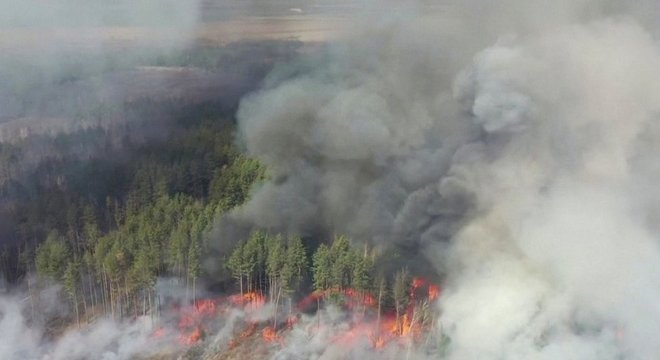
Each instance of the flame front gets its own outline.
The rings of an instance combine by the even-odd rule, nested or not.
[[[350,288],[313,292],[297,303],[297,311],[306,311],[313,305],[320,308],[321,302],[331,298],[339,301],[352,318],[348,329],[338,332],[331,341],[348,347],[360,339],[367,339],[374,349],[381,349],[392,343],[402,342],[406,339],[418,342],[422,336],[432,325],[420,314],[434,301],[440,296],[440,287],[421,278],[413,278],[410,285],[408,307],[397,316],[391,309],[378,315],[378,303],[372,293],[360,292]],[[261,309],[266,303],[265,296],[257,292],[249,292],[216,299],[202,299],[194,302],[192,306],[177,308],[178,318],[179,343],[188,346],[204,340],[205,335],[222,314],[227,314],[233,307],[249,312]],[[229,349],[235,348],[251,337],[261,328],[260,332],[263,343],[284,344],[285,338],[280,333],[295,326],[301,317],[294,310],[279,327],[265,326],[263,322],[247,321],[242,329],[229,343]],[[165,332],[164,328],[158,328],[154,333],[154,337],[161,337]],[[318,327],[311,331],[320,331]]]

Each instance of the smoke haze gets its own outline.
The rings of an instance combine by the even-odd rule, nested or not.
[[[658,357],[660,256],[656,224],[659,197],[652,184],[657,177],[657,125],[660,107],[660,58],[657,43],[657,13],[652,2],[629,5],[612,1],[548,2],[512,1],[449,3],[436,13],[424,12],[424,6],[407,6],[403,12],[393,5],[376,21],[363,20],[349,40],[330,45],[324,54],[273,74],[264,89],[243,100],[239,113],[240,137],[248,153],[266,163],[274,179],[262,186],[236,216],[262,227],[307,232],[322,229],[350,234],[355,240],[379,244],[398,244],[417,249],[447,280],[438,305],[442,330],[451,340],[446,357],[453,359],[648,359]]]
[[[330,306],[314,317],[303,316],[272,357],[279,359],[388,358],[511,359],[652,359],[660,356],[660,261],[659,236],[660,196],[655,180],[660,176],[660,55],[658,45],[658,4],[652,1],[581,0],[575,1],[476,1],[372,2],[355,8],[347,37],[325,44],[320,52],[308,54],[271,72],[261,89],[243,98],[238,113],[239,143],[268,167],[271,179],[253,192],[251,200],[231,215],[231,220],[262,228],[303,234],[340,233],[382,249],[392,246],[408,249],[401,266],[425,260],[444,281],[442,295],[434,305],[439,318],[430,343],[417,349],[392,345],[377,353],[365,343],[347,349],[332,343],[334,335],[347,329],[347,315]],[[13,35],[0,35],[4,51],[0,66],[9,86],[0,88],[0,119],[21,122],[31,116],[62,116],[76,111],[41,102],[55,94],[65,94],[60,104],[75,104],[79,91],[63,92],[71,47],[95,54],[79,66],[89,74],[103,73],[107,64],[96,61],[110,57],[124,35],[158,54],[178,51],[190,41],[201,16],[199,3],[183,1],[58,2],[0,0],[0,25]],[[151,326],[141,320],[129,324],[101,321],[86,329],[71,332],[54,342],[45,338],[42,324],[27,321],[27,303],[18,297],[0,296],[0,353],[12,359],[128,358],[158,350]],[[229,334],[244,315],[233,311],[227,318],[227,327],[210,337],[209,352],[226,348]],[[59,28],[44,40],[34,38],[33,28]],[[245,8],[259,12],[268,7],[255,0]],[[307,331],[321,321],[325,327],[310,338]],[[78,31],[98,26],[113,27],[113,31]],[[127,55],[129,65],[142,56],[138,51]],[[167,27],[155,37],[149,28]],[[38,79],[26,77],[36,69],[41,69]],[[123,96],[125,88],[107,90]],[[51,90],[33,91],[45,83]],[[309,9],[292,2],[302,13]]]

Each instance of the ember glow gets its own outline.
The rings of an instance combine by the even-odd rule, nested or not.
[[[98,165],[85,149],[71,151],[91,166],[68,161],[66,153],[50,155],[57,162],[24,173],[31,186],[14,183],[12,169],[26,167],[14,159],[33,138],[6,147],[5,192],[11,196],[3,208],[20,227],[9,232],[23,244],[15,267],[13,256],[2,256],[3,266],[21,268],[64,281],[68,304],[79,324],[102,319],[64,337],[39,329],[33,333],[33,297],[0,302],[0,357],[45,359],[94,358],[72,345],[91,338],[121,359],[170,342],[183,356],[203,351],[202,359],[372,359],[519,360],[523,359],[640,360],[660,358],[660,173],[660,3],[656,0],[558,0],[428,1],[370,2],[363,13],[348,5],[345,35],[321,44],[301,44],[283,58],[257,55],[260,70],[234,71],[236,47],[221,49],[232,60],[220,61],[213,52],[159,59],[157,69],[144,69],[145,74],[212,74],[216,67],[259,77],[221,115],[230,127],[217,130],[215,120],[180,114],[184,137],[172,136],[174,147],[133,144],[117,159],[109,152]],[[7,122],[40,115],[40,107],[81,118],[81,128],[93,127],[97,105],[85,112],[47,101],[60,85],[40,89],[38,82],[5,90],[5,105],[20,104]],[[60,181],[60,165],[103,175],[107,156],[109,172],[126,178],[84,195],[69,190],[89,188],[87,179]],[[85,72],[53,76],[35,73],[35,77],[64,83],[78,103],[86,103],[77,93],[105,80],[105,74],[88,79]],[[326,6],[297,7],[286,16],[298,19]],[[153,280],[173,276],[179,288],[169,291]],[[119,147],[124,133],[99,129]],[[132,67],[117,72],[122,83],[139,72]],[[23,105],[16,94],[33,91]],[[98,98],[114,98],[114,91],[101,91]],[[71,203],[73,211],[59,212],[60,205]],[[23,263],[23,254],[35,255],[35,261]],[[146,159],[132,154],[147,149]]]
[[[259,321],[246,319],[243,326],[237,329],[228,344],[228,348],[233,349],[254,336],[259,336],[264,344],[275,344],[282,347],[286,346],[288,332],[300,322],[300,311],[308,311],[313,304],[315,312],[317,306],[322,306],[329,301],[339,303],[350,319],[348,327],[334,335],[330,341],[338,345],[350,346],[359,341],[367,341],[373,349],[382,349],[391,344],[404,346],[410,341],[416,342],[422,340],[433,324],[427,317],[432,315],[428,310],[428,306],[437,299],[440,293],[440,287],[422,278],[413,278],[410,284],[408,305],[398,320],[392,310],[378,314],[378,307],[374,295],[368,292],[358,292],[353,289],[335,289],[323,292],[316,291],[311,293],[298,302],[293,313],[287,315],[278,328],[274,327],[271,319]],[[263,309],[266,305],[265,297],[255,291],[211,299],[199,299],[189,307],[176,307],[178,336],[180,344],[184,346],[190,346],[205,340],[205,336],[214,330],[214,323],[228,313],[230,309],[237,309],[249,314]],[[153,332],[155,338],[163,337],[167,331],[162,327]],[[323,329],[323,323],[311,330],[317,332]]]
[[[248,310],[255,310],[259,309],[265,305],[266,301],[265,296],[256,292],[247,292],[249,293],[231,295],[228,299],[230,303],[236,306],[244,307]]]

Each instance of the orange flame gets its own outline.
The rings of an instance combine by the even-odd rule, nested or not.
[[[196,327],[192,332],[186,335],[181,334],[180,338],[180,342],[185,345],[190,345],[194,344],[200,340],[202,339],[203,333],[201,329],[202,328]]]
[[[440,289],[438,285],[432,284],[430,284],[428,290],[428,297],[429,301],[433,301],[437,299],[438,298],[440,293]]]
[[[242,306],[250,310],[256,310],[262,307],[266,303],[264,295],[256,292],[249,292],[242,295],[238,294],[230,296],[229,301],[233,304],[237,306]]]
[[[421,278],[416,277],[412,279],[411,287],[413,291],[421,287],[425,284],[426,281],[422,278]]]
[[[372,342],[375,349],[381,349],[384,347],[385,343],[385,339],[382,337],[378,337]]]
[[[409,290],[410,301],[408,307],[402,311],[398,320],[393,313],[381,313],[378,323],[374,316],[378,303],[371,293],[348,288],[343,289],[335,288],[322,291],[314,291],[298,303],[298,309],[303,310],[308,309],[312,304],[316,307],[319,301],[330,296],[341,296],[342,302],[347,310],[352,313],[352,326],[334,337],[332,341],[348,345],[360,339],[367,339],[374,349],[382,349],[389,343],[407,338],[417,341],[427,325],[422,324],[413,320],[418,305],[423,301],[433,301],[439,298],[441,291],[440,287],[422,278],[412,278]],[[206,332],[211,328],[213,319],[219,315],[227,313],[233,306],[248,310],[257,310],[266,304],[266,297],[258,291],[228,296],[223,299],[203,299],[196,301],[189,307],[176,307],[178,313],[179,341],[185,345],[191,345],[202,340]],[[240,333],[228,343],[230,348],[238,346],[244,338],[252,337],[260,326],[258,322],[248,322]],[[283,340],[275,327],[264,327],[260,332],[263,341],[269,343]],[[299,320],[299,315],[295,313],[286,318],[285,327],[291,330]],[[154,333],[153,337],[161,337],[166,333],[164,328],[158,328]]]
[[[273,342],[277,340],[278,340],[278,338],[277,331],[272,327],[268,326],[262,330],[262,336],[265,342]]]

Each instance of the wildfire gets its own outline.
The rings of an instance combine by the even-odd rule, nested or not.
[[[294,315],[292,315],[288,317],[285,323],[287,328],[292,328],[298,321],[298,317]]]
[[[256,323],[252,322],[250,322],[245,329],[241,332],[237,338],[234,338],[229,341],[229,348],[232,349],[236,347],[241,341],[242,340],[248,338],[253,335],[256,329],[257,325]]]
[[[352,322],[349,328],[336,335],[332,340],[348,346],[359,339],[368,339],[374,349],[382,349],[390,343],[408,339],[417,341],[429,325],[419,320],[425,317],[419,314],[429,308],[428,304],[436,300],[440,295],[440,287],[421,278],[413,278],[410,284],[408,305],[398,316],[390,309],[377,316],[378,303],[371,293],[357,291],[353,289],[331,289],[324,291],[316,291],[301,300],[297,305],[298,310],[308,310],[311,305],[319,306],[321,300],[340,296],[340,302],[344,308],[352,314]],[[176,307],[178,315],[177,323],[180,343],[189,346],[203,340],[206,333],[212,331],[214,322],[220,314],[227,313],[231,308],[236,307],[246,310],[257,310],[266,304],[266,297],[257,291],[232,295],[225,298],[197,300],[189,307]],[[229,343],[229,347],[233,348],[254,335],[264,323],[250,321]],[[260,330],[262,340],[266,343],[283,342],[282,338],[275,327],[267,326]],[[287,317],[283,324],[283,329],[292,329],[300,319],[299,314],[294,312]],[[154,337],[161,337],[166,333],[165,328],[161,327],[154,332]]]
[[[272,327],[268,326],[262,330],[262,338],[267,342],[273,342],[277,340],[278,340],[277,330]]]
[[[376,349],[382,349],[385,345],[385,339],[382,337],[378,337],[372,341],[373,347]]]
[[[342,296],[345,301],[345,305],[349,310],[358,307],[376,307],[377,303],[373,295],[367,292],[361,292],[351,288],[342,289],[334,288],[323,291],[315,291],[310,294],[297,303],[297,310],[304,310],[309,308],[312,304],[316,304],[321,300],[337,296]]]
[[[241,338],[246,338],[251,336],[255,331],[257,324],[255,323],[250,323],[247,328],[242,331],[239,336]]]
[[[256,310],[264,306],[266,302],[265,296],[259,293],[255,292],[249,292],[242,295],[238,294],[230,296],[229,301],[233,304],[237,306],[241,306],[249,310]]]
[[[349,345],[360,338],[368,338],[374,349],[382,349],[389,343],[406,339],[418,340],[429,325],[421,321],[423,308],[422,304],[427,304],[437,299],[440,294],[440,287],[422,278],[413,278],[410,285],[408,306],[398,318],[393,312],[382,314],[379,321],[374,320],[373,312],[377,304],[374,300],[371,306],[371,295],[362,297],[365,301],[360,304],[368,305],[373,315],[366,317],[360,314],[353,317],[356,322],[351,327],[334,338],[333,342]],[[348,289],[342,293],[350,299],[361,297]],[[349,301],[347,307],[350,311],[352,307]]]
[[[201,339],[203,335],[203,331],[200,327],[196,327],[193,331],[186,335],[181,334],[180,338],[180,342],[185,345],[191,345],[196,343]]]
[[[430,284],[428,288],[428,297],[430,301],[433,301],[437,299],[440,293],[440,289],[438,285],[432,284]]]

